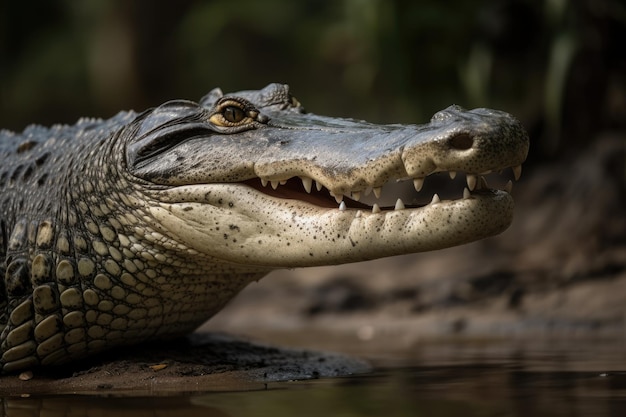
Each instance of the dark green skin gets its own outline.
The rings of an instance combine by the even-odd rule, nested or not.
[[[505,113],[486,109],[467,110],[454,106],[436,114],[426,125],[373,125],[366,122],[307,114],[284,85],[273,84],[260,91],[245,91],[225,96],[216,88],[199,102],[173,101],[142,113],[122,112],[108,120],[82,119],[73,126],[29,127],[19,134],[0,130],[0,278],[0,370],[7,372],[63,363],[113,347],[190,332],[218,311],[247,284],[278,268],[344,263],[452,246],[499,233],[510,224],[513,205],[507,192],[481,189],[468,199],[375,213],[369,205],[349,202],[342,211],[330,195],[355,195],[398,178],[422,178],[439,171],[460,171],[475,175],[522,164],[528,151],[528,136],[517,120]],[[305,193],[297,177],[311,178],[323,186],[322,192]],[[261,182],[290,180],[275,191]]]

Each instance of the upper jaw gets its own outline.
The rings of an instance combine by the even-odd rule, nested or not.
[[[465,110],[455,105],[434,115],[431,123],[423,125],[373,125],[362,122],[311,115],[299,115],[297,119],[306,116],[309,120],[309,127],[294,127],[289,121],[295,117],[290,115],[273,120],[276,125],[291,126],[286,133],[289,139],[280,141],[281,131],[276,132],[277,139],[254,157],[253,175],[247,178],[260,178],[262,182],[279,183],[294,177],[302,177],[306,189],[311,179],[337,196],[364,192],[369,188],[377,188],[391,180],[412,179],[416,181],[416,189],[424,178],[439,172],[463,172],[468,174],[468,189],[472,191],[479,176],[513,167],[516,179],[528,152],[529,142],[527,134],[519,122],[508,113],[485,109]]]
[[[299,192],[302,200],[313,200],[303,194],[319,194],[320,190],[328,196],[323,206],[332,208],[334,199],[337,208],[364,208],[354,202],[362,202],[374,211],[384,207],[404,208],[449,199],[469,198],[472,194],[491,187],[511,192],[513,181],[518,180],[528,152],[528,137],[520,123],[507,113],[487,109],[463,110],[455,105],[434,116],[430,124],[419,126],[388,126],[362,125],[351,129],[352,120],[346,122],[343,133],[334,141],[328,139],[320,145],[313,141],[302,140],[287,143],[284,150],[295,149],[297,155],[292,161],[282,155],[281,149],[259,156],[254,165],[254,176],[245,182],[260,191],[272,195],[295,198],[292,192]],[[443,178],[449,177],[455,191],[443,195],[437,187]],[[413,184],[414,192],[397,191],[397,186],[389,186],[397,182]],[[317,136],[317,132],[303,129],[311,137]],[[326,119],[315,115],[315,119]]]

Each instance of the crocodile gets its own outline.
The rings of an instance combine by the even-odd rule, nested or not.
[[[197,102],[176,99],[142,112],[124,111],[106,120],[83,118],[73,125],[29,126],[20,133],[0,130],[0,336],[1,371],[6,373],[71,362],[117,346],[180,336],[192,331],[217,312],[244,287],[275,269],[339,264],[450,247],[498,234],[509,226],[514,212],[510,181],[490,189],[485,176],[493,172],[518,178],[530,144],[521,123],[508,113],[487,109],[466,110],[455,105],[437,113],[424,125],[374,124],[352,119],[327,117],[307,112],[284,84],[271,84],[262,89],[225,94],[217,87]],[[450,196],[429,192],[425,200],[422,196],[431,178],[454,179],[459,172],[463,187]],[[410,184],[410,194],[396,184]]]

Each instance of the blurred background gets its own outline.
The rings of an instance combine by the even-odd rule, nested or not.
[[[609,128],[623,128],[626,122],[626,5],[620,0],[471,0],[443,2],[432,0],[312,0],[166,1],[47,1],[36,4],[4,0],[0,4],[0,127],[20,130],[29,123],[72,123],[80,116],[108,117],[123,109],[143,109],[173,98],[198,99],[216,85],[227,91],[259,88],[270,82],[285,82],[310,112],[361,118],[375,122],[422,123],[437,111],[453,103],[469,107],[492,107],[509,111],[523,120],[532,135],[534,157],[553,157],[593,139],[594,133]]]
[[[451,105],[500,108],[517,116],[531,133],[531,151],[522,180],[514,192],[518,205],[516,222],[504,235],[461,248],[383,260],[354,266],[280,272],[250,287],[207,327],[275,340],[266,335],[311,335],[334,328],[337,334],[366,343],[395,341],[407,348],[426,337],[579,334],[626,338],[626,215],[626,170],[624,163],[626,136],[626,3],[622,0],[418,0],[360,0],[116,1],[49,1],[36,3],[3,0],[0,4],[0,127],[19,131],[29,124],[74,123],[80,116],[109,117],[124,109],[141,110],[174,98],[198,99],[215,86],[226,92],[260,88],[271,82],[285,82],[308,111],[333,116],[352,117],[380,123],[424,123],[437,111]]]

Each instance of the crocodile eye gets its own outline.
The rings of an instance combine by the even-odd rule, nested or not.
[[[245,100],[239,98],[235,99],[230,97],[224,97],[217,102],[209,118],[209,122],[219,128],[233,129],[248,128],[254,128],[256,122],[262,122],[259,118],[259,112],[252,104]]]
[[[244,111],[241,108],[233,106],[226,106],[222,111],[222,115],[228,122],[233,123],[239,123],[244,119],[245,115]]]

